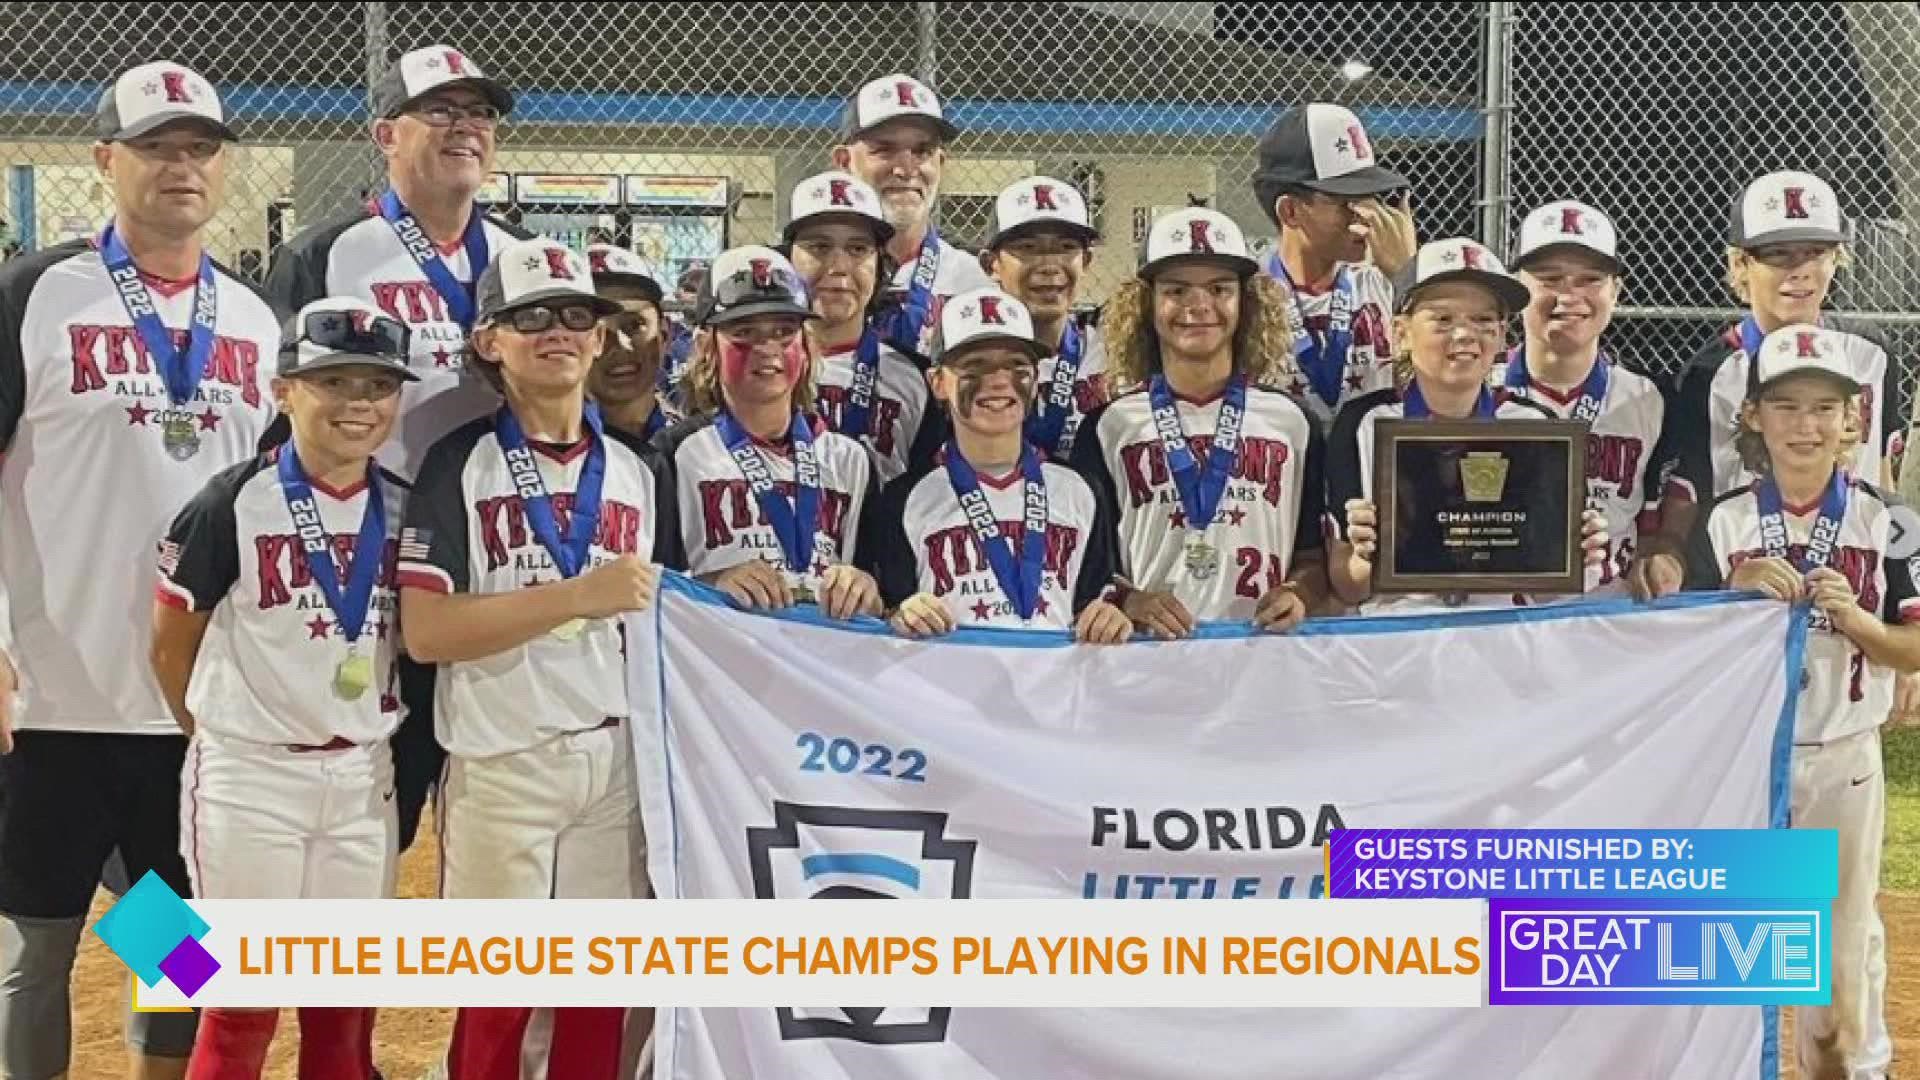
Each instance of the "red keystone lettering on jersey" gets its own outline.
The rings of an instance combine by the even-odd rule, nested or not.
[[[924,538],[924,558],[934,578],[933,592],[938,596],[946,596],[956,588],[959,579],[978,573],[991,572],[991,565],[982,546],[970,526],[963,525],[939,530]],[[1080,544],[1079,530],[1071,526],[1048,523],[1044,567],[1046,573],[1062,580]],[[1000,534],[1008,539],[1016,552],[1024,536],[1024,522],[1003,520],[998,523]]]
[[[1862,609],[1878,613],[1882,605],[1882,596],[1877,577],[1884,554],[1870,549],[1851,546],[1837,546],[1833,553],[1830,566],[1843,574],[1851,585]],[[1765,557],[1765,551],[1757,548],[1733,553],[1729,558],[1730,572],[1746,561]],[[1788,546],[1788,559],[1801,565],[1807,554],[1807,545],[1795,543]]]
[[[1034,210],[1058,211],[1053,195],[1054,189],[1048,184],[1035,184],[1032,188]]]
[[[259,535],[254,538],[258,568],[259,609],[265,611],[292,603],[294,592],[315,587],[311,570],[298,535]],[[333,559],[338,580],[344,583],[349,577],[356,537],[349,532],[330,536]],[[394,584],[397,565],[398,542],[390,539],[384,546],[379,584],[390,589]]]
[[[372,290],[375,304],[391,316],[411,326],[416,326],[432,322],[452,321],[438,292],[428,282],[388,282],[372,284]]]
[[[190,103],[194,100],[186,82],[184,73],[176,71],[160,73],[167,103]]]
[[[724,549],[732,545],[738,532],[755,527],[772,528],[771,523],[759,506],[746,480],[707,480],[699,483],[706,548],[710,550]],[[819,507],[818,531],[834,539],[840,550],[845,550],[845,526],[851,504],[850,495],[829,489],[822,489]],[[792,500],[795,486],[789,481],[775,481],[775,490],[783,498]]]
[[[881,456],[891,456],[895,451],[899,426],[904,407],[901,402],[876,395],[869,424],[873,427],[873,447]],[[818,390],[818,398],[830,428],[855,437],[865,437],[865,432],[845,432],[843,425],[844,410],[851,391],[850,387],[822,385]]]
[[[522,499],[516,495],[483,499],[474,504],[474,512],[481,525],[483,547],[486,553],[488,573],[508,566],[514,553],[530,549],[546,550],[527,525]],[[614,556],[638,553],[641,515],[637,507],[607,498],[601,505],[594,545]],[[573,493],[561,492],[551,496],[557,527],[563,536],[569,531],[575,498]]]
[[[1286,468],[1291,458],[1291,447],[1283,441],[1254,437],[1243,437],[1233,479],[1263,485],[1261,499],[1277,508],[1281,503]],[[1121,454],[1131,508],[1137,508],[1155,503],[1157,490],[1173,486],[1161,443],[1157,439],[1124,446]],[[1189,438],[1190,451],[1203,462],[1210,451],[1213,440],[1211,436],[1193,436]]]
[[[1616,485],[1619,497],[1625,498],[1630,495],[1640,469],[1644,448],[1642,440],[1625,436],[1589,434],[1587,444],[1588,478]]]
[[[1809,213],[1805,205],[1805,189],[1801,187],[1789,187],[1784,190],[1785,217],[1789,219],[1809,219]]]
[[[71,394],[82,394],[106,389],[108,377],[154,374],[157,370],[142,338],[131,326],[71,324],[68,328],[72,365]],[[203,375],[204,381],[238,388],[246,405],[259,408],[262,399],[258,377],[259,351],[257,342],[217,335]],[[187,331],[171,331],[173,348],[185,349],[190,338]]]
[[[849,181],[843,179],[830,179],[828,183],[830,205],[852,207],[853,203]]]
[[[1075,409],[1083,415],[1092,411],[1110,400],[1107,376],[1103,371],[1089,376],[1076,382],[1074,390]]]
[[[549,248],[544,250],[545,257],[550,278],[558,280],[574,280],[574,276],[567,261],[567,252],[559,249]]]
[[[1371,157],[1370,143],[1364,129],[1359,124],[1347,126],[1347,135],[1354,148],[1354,154],[1357,159],[1365,160]]]
[[[1563,207],[1561,211],[1561,231],[1567,235],[1583,235],[1582,212],[1577,208]]]

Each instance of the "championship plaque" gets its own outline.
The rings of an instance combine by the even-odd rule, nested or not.
[[[1561,420],[1379,420],[1374,427],[1373,488],[1380,532],[1374,577],[1375,593],[1582,593],[1586,571],[1581,546],[1585,490],[1587,423]]]

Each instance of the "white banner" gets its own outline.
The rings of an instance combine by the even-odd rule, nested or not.
[[[1316,623],[1285,639],[1209,626],[1198,641],[1075,648],[1057,634],[966,631],[934,644],[826,624],[811,614],[743,615],[679,579],[664,590],[657,622],[634,627],[634,725],[654,887],[663,898],[1197,898],[1305,899],[1323,893],[1325,832],[1344,827],[1754,828],[1783,825],[1797,644],[1785,604],[1715,597]],[[666,1079],[915,1080],[1346,1077],[1772,1077],[1777,1070],[1773,1011],[1758,1008],[1190,1009],[840,1008],[799,1000],[786,1009],[677,1008],[663,1020],[658,1075]],[[1287,933],[1300,908],[1272,906],[1273,931]]]

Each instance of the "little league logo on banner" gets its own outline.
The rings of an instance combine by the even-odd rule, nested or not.
[[[1737,852],[1726,855],[1736,884],[1719,912],[1672,911],[1713,890],[1686,890],[1684,830],[1768,830],[1784,826],[1787,756],[1803,634],[1786,606],[1718,597],[1316,624],[1284,641],[1242,636],[1113,648],[1067,648],[1064,635],[966,631],[926,644],[826,623],[806,612],[750,616],[678,578],[665,587],[656,619],[635,621],[631,687],[652,880],[660,897],[692,899],[1309,899],[1409,883],[1403,865],[1343,858],[1330,888],[1329,839],[1371,830],[1656,830],[1659,857],[1619,880],[1566,877],[1587,864],[1506,849],[1462,855],[1453,869],[1397,896],[1509,896],[1508,934],[1484,943],[1423,936],[1389,943],[1399,977],[1505,971],[1512,999],[1546,1006],[1459,1011],[1374,1009],[972,1009],[921,999],[891,1007],[675,1008],[661,1018],[659,1075],[684,1080],[775,1074],[805,1080],[973,1080],[1041,1076],[1156,1078],[1194,1075],[1196,1045],[1211,1077],[1545,1076],[1775,1076],[1778,1020],[1773,1008],[1702,1008],[1680,992],[1669,1006],[1564,1007],[1600,999],[1603,976],[1668,988],[1706,964],[1723,992],[1738,978],[1805,991],[1824,956],[1824,931],[1808,919],[1741,911],[1740,897],[1810,896],[1818,903],[1785,905],[1821,915],[1832,888],[1812,877],[1783,894]],[[1338,939],[1311,955],[1279,951],[1271,975],[1338,970],[1346,955]],[[1721,936],[1738,948],[1708,961]],[[1582,903],[1613,922],[1581,919]]]

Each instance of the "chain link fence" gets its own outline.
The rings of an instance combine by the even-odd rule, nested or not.
[[[1855,264],[1836,289],[1836,306],[1871,314],[1903,364],[1920,350],[1920,273],[1909,231],[1920,209],[1920,6],[1911,3],[1633,4],[1550,3],[394,3],[0,3],[0,210],[11,244],[31,249],[94,233],[111,208],[88,151],[97,93],[121,68],[162,57],[192,65],[220,86],[247,142],[231,162],[226,203],[212,230],[215,252],[242,272],[261,268],[297,229],[379,190],[383,171],[368,135],[367,86],[392,56],[420,44],[454,44],[520,93],[485,198],[525,226],[577,245],[604,238],[636,248],[675,275],[733,244],[773,240],[792,185],[826,165],[843,97],[867,79],[898,70],[929,80],[961,127],[940,193],[942,232],[965,246],[984,236],[999,188],[1034,171],[1066,178],[1085,189],[1104,235],[1086,290],[1095,303],[1132,271],[1136,242],[1152,215],[1202,199],[1233,215],[1257,238],[1273,233],[1249,186],[1254,140],[1283,107],[1308,100],[1337,100],[1360,113],[1384,159],[1412,179],[1420,235],[1474,234],[1501,250],[1522,212],[1554,198],[1584,198],[1616,217],[1630,270],[1614,351],[1649,372],[1671,372],[1735,314],[1723,279],[1726,217],[1743,182],[1773,168],[1808,168],[1833,182],[1856,225]]]

